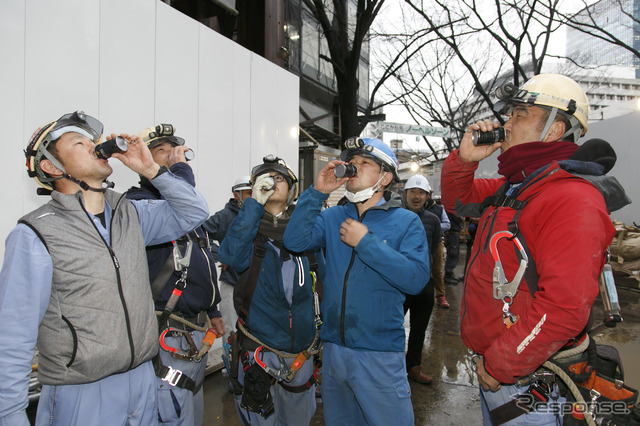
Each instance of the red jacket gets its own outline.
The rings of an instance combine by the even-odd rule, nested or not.
[[[514,383],[516,378],[529,375],[586,327],[592,305],[598,292],[598,278],[605,260],[605,251],[615,233],[602,196],[593,185],[564,171],[554,162],[516,198],[520,200],[528,199],[528,204],[521,212],[517,223],[521,234],[519,238],[524,238],[536,265],[539,289],[533,299],[524,278],[509,310],[520,318],[511,328],[507,329],[503,322],[502,312],[503,302],[493,298],[492,286],[495,263],[489,248],[489,240],[496,232],[506,230],[516,211],[508,207],[489,207],[481,217],[466,273],[460,317],[462,339],[469,348],[484,355],[486,370],[501,383]],[[457,198],[464,203],[480,203],[487,197],[492,195],[505,183],[505,179],[473,179],[478,163],[466,163],[460,160],[457,149],[445,160],[442,171],[442,200],[446,210],[453,211]],[[519,266],[514,243],[502,237],[496,245],[507,280],[511,282]]]

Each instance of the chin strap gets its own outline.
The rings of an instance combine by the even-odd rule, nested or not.
[[[101,188],[95,188],[90,186],[85,182],[76,178],[75,178],[67,173],[64,173],[62,177],[67,179],[79,185],[82,189],[86,191],[101,192],[105,193],[107,189],[114,188],[115,184],[105,179]]]

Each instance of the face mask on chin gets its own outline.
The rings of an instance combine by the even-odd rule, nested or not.
[[[364,202],[370,199],[381,187],[380,183],[386,173],[386,172],[381,171],[380,177],[377,182],[373,186],[354,193],[347,190],[345,193],[346,198],[353,203],[357,203]]]

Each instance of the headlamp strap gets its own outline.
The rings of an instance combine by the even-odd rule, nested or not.
[[[569,120],[572,125],[570,129],[566,131],[562,138],[563,139],[567,136],[573,134],[573,141],[576,142],[581,135],[580,136],[579,130],[582,129],[582,125],[580,123],[576,118],[572,116]]]

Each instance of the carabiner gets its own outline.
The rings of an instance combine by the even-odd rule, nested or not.
[[[257,364],[266,372],[275,379],[280,382],[286,379],[289,372],[284,360],[280,359],[280,362],[282,366],[279,370],[275,370],[266,365],[259,357],[259,353],[263,348],[263,346],[259,346],[254,353],[254,359]]]
[[[518,238],[508,231],[500,231],[493,235],[490,242],[490,251],[495,263],[493,274],[493,297],[506,303],[511,304],[511,302],[505,302],[507,298],[512,300],[518,290],[519,285],[526,270],[528,263],[528,258],[527,254]],[[511,282],[507,281],[497,248],[497,242],[503,238],[507,238],[515,244],[522,257],[519,268]]]
[[[180,271],[184,268],[187,268],[190,264],[191,253],[192,253],[193,242],[190,235],[186,233],[187,241],[186,249],[184,257],[181,253],[180,249],[176,241],[172,241],[173,246],[173,250],[174,266],[175,271]]]
[[[159,342],[162,349],[170,353],[171,357],[188,361],[193,361],[198,352],[197,348],[190,333],[186,331],[168,327],[160,334],[159,338]],[[189,349],[186,354],[178,353],[178,349],[170,346],[166,344],[164,340],[168,332],[176,334],[182,334],[186,339],[189,345]]]

